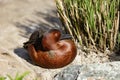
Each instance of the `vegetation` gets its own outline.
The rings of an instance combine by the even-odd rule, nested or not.
[[[13,78],[9,75],[7,75],[7,77],[8,79],[6,80],[17,80],[23,80],[25,76],[29,74],[29,72],[24,72],[24,73],[20,75],[17,73],[15,77],[16,78]],[[0,79],[1,80],[5,80],[7,79],[6,78],[6,77],[1,76]]]
[[[120,33],[119,20],[119,16],[120,14],[118,9],[120,5],[119,6],[120,0],[55,0],[58,12],[60,19],[63,24],[66,31],[72,35],[73,39],[78,41],[81,46],[85,46],[88,48],[93,48],[101,51],[105,51],[108,47],[109,50],[113,50],[117,45],[117,48],[120,48]]]

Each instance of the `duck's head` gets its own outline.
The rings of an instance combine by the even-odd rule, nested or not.
[[[62,34],[62,32],[60,30],[56,29],[51,29],[43,35],[42,42],[43,47],[48,50],[48,49],[52,47],[52,45],[56,44],[59,40],[70,39],[73,37],[69,34]]]

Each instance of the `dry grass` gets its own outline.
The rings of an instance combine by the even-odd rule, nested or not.
[[[73,36],[74,40],[76,40],[78,41],[80,45],[85,46],[89,48],[93,48],[101,51],[105,51],[106,49],[113,50],[116,46],[116,44],[120,44],[120,40],[119,38],[120,34],[119,27],[119,13],[118,8],[119,4],[119,0],[55,0],[58,12],[60,18],[62,23],[63,23],[65,30],[71,34]],[[118,35],[119,33],[119,36]]]

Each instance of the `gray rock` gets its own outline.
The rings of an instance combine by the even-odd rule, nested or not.
[[[82,66],[78,65],[70,66],[62,71],[63,72],[58,73],[54,78],[54,80],[120,80],[120,63],[119,61],[117,62],[112,62],[104,63],[100,63],[85,65],[80,65]]]

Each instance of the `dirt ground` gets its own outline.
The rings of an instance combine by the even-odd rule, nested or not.
[[[41,78],[38,80],[52,80],[56,73],[57,73],[63,69],[64,68],[51,70],[49,69],[44,69],[32,64],[31,63],[30,58],[25,49],[23,49],[23,43],[27,41],[31,33],[40,28],[43,29],[43,28],[45,29],[50,28],[57,27],[61,26],[60,22],[58,18],[55,4],[54,0],[0,0],[0,76],[6,76],[6,74],[10,74],[14,77],[16,73],[22,73],[26,71],[30,71],[31,72],[29,76],[27,76],[25,80],[32,80],[37,77]],[[78,55],[80,55],[81,56],[77,56],[73,63],[69,64],[71,65],[78,64],[82,64],[91,63],[90,61],[94,61],[92,63],[97,62],[105,62],[109,61],[108,58],[107,54],[103,55],[102,53],[98,55],[102,57],[100,58],[98,58],[96,54],[97,53],[89,53],[92,54],[86,57],[88,58],[85,58],[85,55],[87,55],[84,51],[83,53],[79,47],[78,50]],[[103,60],[100,60],[101,59]]]

